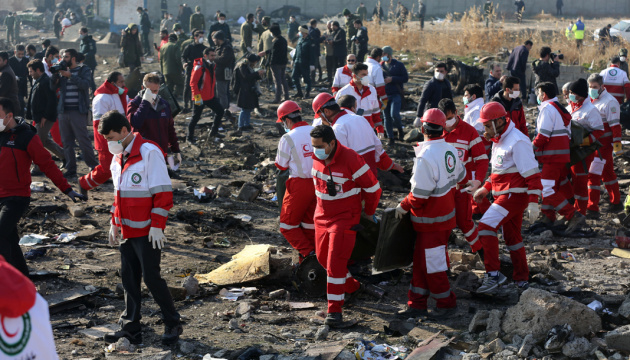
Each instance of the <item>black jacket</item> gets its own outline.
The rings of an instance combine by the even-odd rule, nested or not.
[[[237,67],[235,73],[235,86],[234,90],[237,97],[237,106],[244,109],[254,109],[259,107],[259,96],[257,90],[256,82],[261,79],[259,73],[255,71],[249,65],[248,61],[242,61]]]
[[[333,53],[335,57],[341,57],[345,58],[347,55],[346,32],[341,27],[333,34]]]
[[[232,37],[230,31],[229,26],[227,23],[221,24],[219,22],[215,22],[217,23],[212,24],[208,32],[208,37],[207,39],[212,48],[216,45],[215,44],[212,38],[212,34],[217,31],[221,31],[224,33],[227,42],[232,43]]]
[[[13,103],[16,114],[13,115],[21,116],[23,112],[20,105],[18,94],[18,85],[15,74],[12,69],[10,65],[7,63],[6,67],[0,68],[0,97],[5,97],[10,99]]]
[[[529,50],[524,45],[520,45],[513,50],[508,59],[507,69],[515,73],[520,74],[525,74],[527,65],[527,62],[529,54]]]
[[[17,77],[19,78],[18,83],[19,96],[25,97],[27,94],[28,70],[27,65],[29,61],[25,56],[20,61],[14,56],[9,59],[9,64]]]
[[[96,68],[97,64],[95,57],[97,50],[96,46],[96,42],[91,35],[88,35],[82,39],[80,45],[80,51],[85,57],[84,65],[85,64],[93,70]]]
[[[272,49],[267,51],[270,55],[270,65],[287,65],[288,61],[287,46],[287,41],[284,37],[280,36],[274,39],[273,42]]]
[[[206,48],[206,46],[202,44],[196,43],[192,43],[187,46],[184,50],[182,54],[182,64],[187,64],[186,71],[187,75],[191,73],[194,60],[203,57],[203,52]]]
[[[448,98],[453,99],[452,90],[450,82],[445,78],[442,83],[434,78],[433,78],[424,84],[423,89],[417,111],[417,117],[422,117],[425,110],[433,108],[437,108],[439,101],[444,98]],[[445,84],[447,87],[447,96],[443,97],[442,94],[442,84]]]
[[[560,64],[557,62],[552,62],[537,60],[532,63],[532,70],[535,76],[535,84],[537,85],[543,82],[550,82],[556,85],[556,90],[558,90],[556,79],[560,74]]]
[[[55,91],[51,87],[50,78],[44,73],[34,84],[31,89],[31,91],[27,105],[26,119],[35,121],[36,123],[40,123],[41,119],[44,118],[48,121],[55,122],[57,117],[57,99]]]
[[[225,42],[216,49],[216,56],[215,60],[216,68],[216,77],[217,81],[230,81],[232,78],[236,61],[234,51],[232,46],[229,42]],[[226,78],[226,75],[229,75],[229,78]],[[227,68],[230,71],[226,71]]]
[[[358,29],[356,37],[358,41],[358,47],[359,51],[367,51],[368,47],[369,38],[368,35],[368,31],[366,27],[362,26],[362,27]]]

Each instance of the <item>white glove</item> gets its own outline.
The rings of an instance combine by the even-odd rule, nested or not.
[[[400,204],[399,203],[395,210],[395,217],[398,219],[402,219],[404,215],[405,215],[409,212],[405,210],[404,210]]]
[[[540,208],[538,204],[536,203],[529,203],[527,208],[527,212],[529,220],[530,223],[534,223],[537,219],[540,213]]]
[[[315,66],[314,65],[310,65],[310,71],[314,71],[315,70]]]
[[[416,117],[416,118],[413,124],[414,127],[420,127],[422,123],[421,118],[422,117]]]
[[[162,229],[158,228],[151,227],[150,229],[149,236],[149,242],[152,242],[153,248],[156,249],[161,249],[163,248],[166,241],[164,234]]]
[[[121,236],[121,228],[112,224],[109,231],[108,240],[110,246],[117,246],[120,244]]]
[[[478,180],[471,180],[465,185],[469,185],[468,186],[465,190],[467,193],[472,195],[473,194],[478,190],[481,185],[481,182]]]
[[[153,104],[154,98],[151,90],[147,89],[146,89],[143,95],[143,99],[151,104]]]

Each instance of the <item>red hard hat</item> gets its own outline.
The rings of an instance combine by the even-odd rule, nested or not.
[[[319,118],[319,114],[318,113],[322,107],[323,106],[331,101],[334,101],[334,98],[331,94],[327,93],[319,93],[314,99],[312,103],[312,108],[315,114],[314,118]]]
[[[496,102],[489,102],[482,107],[480,114],[479,120],[483,123],[503,117],[507,117],[507,113],[504,107],[500,103]]]
[[[297,111],[301,111],[301,109],[297,103],[293,101],[288,100],[286,101],[285,101],[278,107],[277,112],[277,123],[280,123],[282,118],[288,115]]]
[[[421,119],[422,122],[425,122],[433,124],[444,127],[446,126],[446,117],[444,113],[440,110],[436,108],[431,108],[433,109],[426,110],[423,115]]]

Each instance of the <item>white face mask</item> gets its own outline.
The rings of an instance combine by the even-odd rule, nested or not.
[[[434,77],[437,80],[442,80],[446,77],[445,76],[443,73],[439,72],[435,72]]]
[[[515,99],[519,97],[520,93],[520,91],[515,91],[517,90],[513,91],[511,91],[513,92],[509,94],[509,98]]]
[[[198,43],[200,44],[203,44],[204,40],[203,37],[201,37],[198,39]]]
[[[361,84],[364,86],[368,86],[369,84],[369,80],[367,76],[366,76],[361,79]]]
[[[621,58],[620,56],[620,61],[623,62],[624,62],[628,59],[624,56],[622,56]]]
[[[2,132],[6,129],[6,125],[4,123],[4,119],[0,119],[0,132]]]
[[[451,119],[446,120],[446,126],[449,127],[450,127],[454,126],[457,120],[457,119],[458,118],[454,117]]]
[[[347,68],[350,70],[352,70],[355,64],[353,63],[349,63],[351,64],[347,64]]]
[[[220,25],[221,24],[224,24],[225,22],[225,20],[219,20]]]
[[[121,140],[115,141],[108,141],[108,148],[110,152],[114,155],[116,155],[120,154],[124,151],[124,147],[122,144],[125,140],[131,133],[129,133],[126,137]]]

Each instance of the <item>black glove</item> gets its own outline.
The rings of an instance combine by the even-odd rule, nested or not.
[[[66,191],[66,195],[71,198],[74,203],[76,203],[78,199],[83,201],[87,201],[87,196],[77,193],[74,190],[70,189],[67,193]]]

